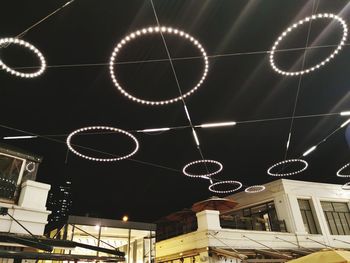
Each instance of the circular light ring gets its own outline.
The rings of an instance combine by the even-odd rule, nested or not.
[[[313,71],[323,66],[331,60],[340,50],[344,46],[348,33],[348,29],[345,21],[340,17],[336,15],[332,14],[325,13],[323,14],[318,14],[307,17],[295,23],[291,26],[286,29],[278,38],[274,44],[270,52],[270,63],[273,69],[278,73],[283,75],[292,76],[302,75]],[[342,27],[343,31],[343,35],[341,40],[333,52],[325,59],[321,62],[313,66],[303,70],[291,72],[282,70],[277,67],[274,61],[274,55],[278,45],[289,33],[297,28],[304,23],[321,18],[329,18],[334,20],[338,22]]]
[[[35,166],[34,162],[28,162],[30,163],[26,164],[26,168],[25,166],[26,171],[30,172],[30,173],[34,171],[35,170]],[[30,168],[31,165],[32,168]]]
[[[266,189],[265,186],[261,185],[255,185],[253,186],[247,187],[245,190],[246,193],[258,193],[264,191]]]
[[[342,174],[341,172],[345,169],[350,165],[350,163],[347,163],[347,164],[340,168],[337,172],[337,176],[340,177],[350,177],[350,174]]]
[[[222,193],[222,194],[235,192],[235,191],[239,190],[242,186],[242,185],[243,184],[238,181],[229,180],[225,181],[221,181],[217,182],[211,184],[208,189],[212,192],[217,193]],[[234,185],[238,185],[234,188],[229,190],[217,190],[216,191],[215,186],[220,185],[226,185],[224,184]]]
[[[277,163],[271,166],[267,171],[268,174],[272,176],[280,176],[278,177],[289,176],[294,175],[302,172],[307,169],[308,165],[308,164],[305,160],[299,159],[289,159]],[[271,172],[272,169],[280,165],[291,163],[296,163],[294,162],[299,162],[305,165],[304,166],[304,167],[296,171],[287,173],[275,173]]]
[[[163,27],[154,26],[154,27],[142,28],[142,29],[135,31],[131,33],[125,37],[117,44],[112,53],[110,60],[110,64],[109,68],[113,83],[123,95],[132,100],[143,104],[150,105],[163,105],[173,103],[177,101],[181,100],[187,97],[193,93],[201,86],[205,79],[207,75],[209,66],[208,58],[206,53],[202,45],[194,38],[185,32],[174,28],[161,26]],[[136,97],[126,92],[124,88],[119,84],[114,72],[114,67],[117,55],[121,50],[128,42],[147,34],[156,34],[161,33],[167,34],[171,34],[179,36],[190,41],[194,46],[198,48],[201,53],[204,60],[204,69],[201,77],[198,83],[189,91],[181,96],[166,100],[154,101],[144,100]]]
[[[13,69],[8,66],[0,59],[0,65],[2,69],[8,72],[13,75],[24,78],[33,78],[38,76],[42,74],[46,68],[46,64],[45,59],[41,52],[35,47],[31,44],[27,42],[20,39],[14,38],[1,38],[0,41],[0,47],[3,45],[10,44],[14,44],[18,45],[23,46],[34,52],[34,53],[39,59],[41,64],[39,70],[33,73],[25,73],[17,71]]]
[[[102,126],[91,126],[89,127],[85,127],[74,131],[68,135],[66,142],[69,149],[69,150],[80,157],[90,160],[94,161],[107,162],[117,161],[129,158],[130,157],[135,154],[138,150],[139,146],[138,140],[131,134],[130,133],[120,129],[112,127]],[[132,139],[135,143],[135,149],[130,153],[126,155],[114,158],[97,158],[88,156],[80,153],[72,147],[71,142],[72,137],[77,134],[81,132],[87,131],[91,131],[94,130],[104,130],[111,131],[119,133],[126,135]]]
[[[219,173],[220,172],[222,171],[223,167],[223,166],[220,162],[213,160],[199,160],[191,162],[184,166],[183,171],[184,174],[189,177],[200,178],[207,178]],[[187,172],[188,167],[198,164],[200,163],[204,163],[205,164],[207,163],[212,164],[216,164],[218,167],[219,168],[215,171],[210,173],[202,174],[192,174]]]
[[[344,190],[350,190],[350,182],[348,182],[344,184],[341,188]]]

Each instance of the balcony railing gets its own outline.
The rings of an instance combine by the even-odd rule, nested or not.
[[[220,224],[222,228],[237,229],[247,230],[264,231],[286,232],[287,232],[287,229],[284,220],[266,220],[262,218],[256,217],[235,217],[231,219],[225,218],[220,218]]]

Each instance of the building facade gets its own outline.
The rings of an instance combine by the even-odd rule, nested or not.
[[[5,263],[13,262],[13,259],[3,256],[11,251],[13,253],[20,251],[24,251],[28,249],[28,244],[22,243],[23,239],[18,244],[15,240],[19,237],[32,236],[42,236],[44,233],[44,229],[47,222],[47,218],[50,213],[46,207],[46,202],[50,185],[42,183],[36,181],[36,175],[41,158],[34,155],[8,146],[0,145],[0,240],[0,262]]]
[[[196,214],[198,227],[195,231],[157,242],[156,248],[157,250],[157,262],[179,261],[198,262],[214,262],[230,260],[234,262],[285,262],[293,258],[325,248],[350,248],[350,213],[349,209],[350,192],[342,189],[341,185],[308,182],[282,179],[265,184],[265,191],[258,193],[252,193],[240,192],[227,197],[239,203],[233,210],[221,214],[217,211],[206,210]]]
[[[42,158],[8,146],[0,145],[0,207],[6,210],[9,215],[3,214],[0,218],[0,232],[14,233],[19,234],[29,234],[20,224],[21,224],[35,235],[43,235],[45,226],[47,223],[47,218],[50,213],[46,208],[46,202],[50,185],[38,182],[36,182],[36,174]],[[20,222],[19,224],[11,218],[11,216]]]
[[[82,246],[74,249],[74,255],[105,256],[109,255],[102,250],[104,249],[119,251],[125,254],[125,262],[130,263],[149,263],[154,262],[155,256],[155,248],[156,226],[155,224],[98,218],[75,216],[69,216],[64,226],[51,232],[51,237],[56,239],[73,241],[83,245]],[[69,254],[73,252],[69,249],[61,249],[60,254]],[[86,248],[86,246],[94,246],[100,248],[101,250],[93,251]]]
[[[47,203],[47,207],[51,212],[48,218],[48,224],[46,228],[49,230],[60,226],[64,224],[67,220],[69,215],[72,208],[72,181],[66,181],[62,184],[57,186],[53,186],[50,191],[48,196]]]

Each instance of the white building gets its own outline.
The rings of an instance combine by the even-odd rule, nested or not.
[[[8,215],[0,215],[0,232],[19,234],[30,234],[24,229],[26,228],[34,235],[43,235],[45,226],[47,223],[47,218],[50,213],[46,208],[46,202],[50,185],[35,181],[38,168],[41,158],[36,156],[8,146],[0,145],[0,207],[8,211]],[[15,221],[11,217],[17,220],[20,224]],[[0,246],[5,245],[0,243]],[[20,225],[23,224],[24,228]]]
[[[158,262],[178,261],[183,262],[216,262],[220,261],[237,262],[285,262],[291,258],[303,255],[326,247],[343,248],[350,249],[350,213],[349,209],[350,191],[342,190],[341,185],[318,183],[282,179],[265,184],[266,190],[257,194],[241,192],[227,197],[239,203],[233,210],[220,215],[218,211],[205,210],[196,214],[198,227],[195,231],[157,242],[156,247]],[[238,258],[238,254],[247,256],[244,261]]]
[[[0,238],[0,262],[4,263],[13,262],[13,259],[3,255],[15,251],[25,251],[29,244],[23,237],[30,236],[43,236],[48,216],[51,212],[46,209],[46,202],[50,185],[35,181],[38,168],[41,158],[36,156],[11,147],[0,145]]]

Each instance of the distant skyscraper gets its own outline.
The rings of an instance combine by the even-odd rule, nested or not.
[[[71,181],[67,181],[63,184],[58,186],[53,186],[49,193],[47,204],[47,209],[52,212],[48,218],[48,224],[47,229],[57,227],[64,224],[68,217],[72,207],[72,195],[71,188],[72,186]]]

